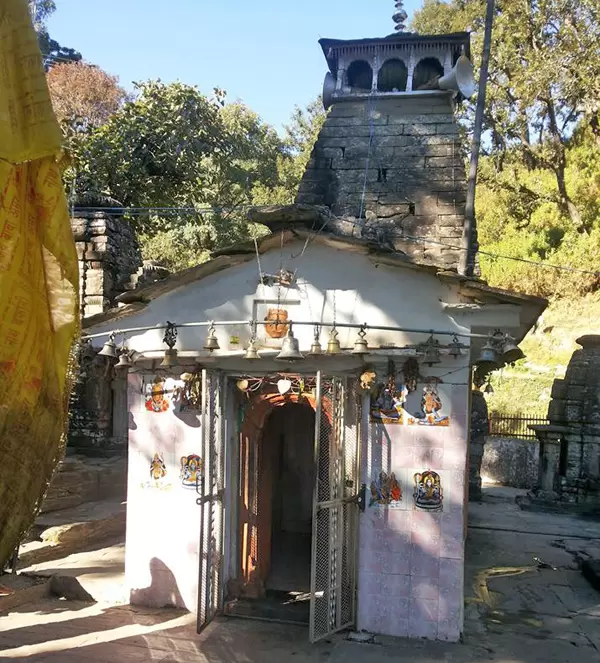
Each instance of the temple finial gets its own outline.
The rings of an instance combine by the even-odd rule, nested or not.
[[[405,22],[408,17],[407,13],[404,8],[404,4],[403,0],[396,0],[395,4],[396,10],[395,14],[392,17],[395,23],[395,30],[399,32],[403,32],[406,28]]]

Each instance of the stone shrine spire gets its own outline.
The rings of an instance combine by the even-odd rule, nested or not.
[[[396,11],[392,17],[395,23],[395,30],[399,32],[403,32],[406,28],[405,22],[408,17],[407,13],[404,8],[404,4],[403,0],[396,0],[395,7],[396,7]]]

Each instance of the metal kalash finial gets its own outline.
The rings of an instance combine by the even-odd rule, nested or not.
[[[405,23],[408,17],[408,15],[404,8],[404,4],[403,0],[396,0],[395,4],[396,10],[395,14],[392,17],[395,23],[395,30],[399,32],[403,32],[406,28]]]

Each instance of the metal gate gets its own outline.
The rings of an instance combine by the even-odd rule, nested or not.
[[[314,642],[355,624],[356,602],[356,550],[360,496],[359,483],[359,445],[360,407],[353,383],[346,378],[323,377],[320,371],[317,376],[315,443],[315,462],[316,472],[313,505],[313,519],[311,585],[310,640]]]
[[[199,571],[197,625],[198,632],[209,624],[221,607],[223,594],[223,566],[224,516],[224,457],[225,451],[223,409],[224,379],[220,371],[207,371],[205,368],[202,372],[201,446],[203,464],[202,478],[197,486],[198,497],[197,502],[200,512]]]

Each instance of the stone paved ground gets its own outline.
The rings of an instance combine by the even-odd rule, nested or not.
[[[306,629],[264,622],[218,619],[198,636],[192,615],[170,610],[139,609],[104,602],[92,605],[49,599],[22,607],[0,618],[0,659],[51,663],[85,661],[113,663],[140,661],[223,663],[273,663],[291,659],[299,663],[390,663],[399,662],[514,663],[600,663],[600,595],[587,584],[578,570],[578,560],[600,555],[600,523],[553,515],[521,513],[513,503],[514,491],[488,490],[485,504],[471,506],[466,571],[467,583],[465,637],[461,645],[380,638],[370,645],[351,642],[344,634],[317,645],[308,645]],[[53,563],[59,571],[95,578],[96,589],[108,597],[113,593],[118,573],[119,546]],[[103,573],[109,590],[101,588]]]

